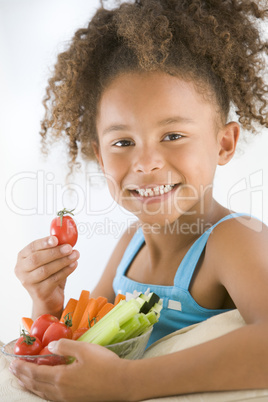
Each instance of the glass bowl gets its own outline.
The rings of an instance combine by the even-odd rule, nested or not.
[[[142,357],[147,345],[150,336],[153,328],[151,328],[142,335],[122,342],[106,346],[105,347],[110,350],[117,354],[120,358],[129,359],[138,359]],[[14,359],[19,359],[35,363],[39,365],[50,365],[52,366],[62,364],[67,364],[73,361],[73,357],[67,357],[54,354],[42,355],[18,355],[14,354],[14,346],[17,340],[16,339],[2,346],[1,351],[10,362]]]
[[[146,348],[148,342],[153,329],[151,326],[144,334],[143,334],[135,338],[130,339],[122,342],[106,346],[106,348],[112,351],[118,355],[121,358],[135,360],[133,359],[138,359],[142,357]]]
[[[14,354],[14,347],[17,340],[17,339],[14,340],[2,346],[1,351],[10,362],[14,359],[19,359],[34,363],[41,365],[53,365],[66,364],[69,362],[70,358],[54,354],[40,355],[20,355]]]

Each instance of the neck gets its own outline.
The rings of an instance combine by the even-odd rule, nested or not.
[[[175,222],[168,222],[164,225],[150,225],[143,223],[141,223],[144,235],[146,246],[150,261],[150,265],[155,266],[155,264],[164,259],[166,260],[169,256],[173,258],[174,255],[190,245],[208,229],[220,219],[228,213],[228,210],[212,199],[209,205],[206,206],[205,212],[200,210],[195,206],[195,211],[189,211],[185,214],[181,215]]]

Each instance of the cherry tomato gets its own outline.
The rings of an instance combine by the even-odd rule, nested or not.
[[[44,334],[42,339],[42,343],[44,347],[48,345],[50,342],[63,338],[72,339],[72,331],[70,327],[61,322],[55,322],[48,327]]]
[[[73,334],[72,337],[73,340],[76,340],[81,336],[87,331],[88,331],[89,328],[85,328],[81,327],[81,328],[76,329]]]
[[[16,342],[14,346],[14,353],[17,355],[38,355],[42,349],[43,347],[41,342],[37,337],[31,336],[25,333],[24,329],[21,335]]]
[[[65,364],[66,362],[66,360],[64,356],[55,355],[53,354],[49,351],[47,346],[43,348],[39,354],[40,356],[47,355],[52,355],[50,356],[38,357],[36,361],[37,364],[40,365],[49,365],[53,366],[56,365]]]
[[[42,339],[44,334],[48,327],[54,323],[59,322],[59,319],[56,317],[50,314],[44,314],[40,316],[33,322],[31,329],[31,335],[40,339],[41,341]]]
[[[56,236],[58,238],[59,244],[58,242],[59,245],[64,244],[70,244],[73,248],[76,243],[78,238],[78,233],[77,228],[75,222],[71,216],[65,216],[63,215],[69,214],[73,215],[72,210],[71,211],[65,209],[65,208],[57,213],[58,217],[54,218],[51,223],[50,230],[50,235]]]

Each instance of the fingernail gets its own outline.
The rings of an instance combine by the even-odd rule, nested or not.
[[[67,254],[67,253],[71,252],[72,248],[70,245],[67,244],[63,246],[60,248],[60,250],[63,254]]]
[[[78,252],[74,251],[68,256],[69,259],[73,259],[77,258],[77,253]]]
[[[49,343],[48,345],[48,349],[51,353],[55,353],[54,352],[56,349],[58,343],[57,341],[53,341]]]
[[[76,266],[77,262],[76,261],[70,264],[69,265],[70,268],[74,268],[72,267]]]
[[[21,380],[17,379],[18,382],[21,387],[25,388],[23,382]]]
[[[48,240],[48,245],[51,246],[55,245],[55,239],[52,237],[51,236]]]
[[[14,365],[12,362],[9,367],[9,371],[11,371],[14,375],[15,371]]]

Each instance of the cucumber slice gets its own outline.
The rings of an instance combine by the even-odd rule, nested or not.
[[[153,306],[159,302],[160,298],[158,295],[153,292],[151,292],[148,296],[142,295],[139,296],[142,300],[146,300],[145,301],[141,307],[140,309],[140,313],[142,313],[147,314]]]

